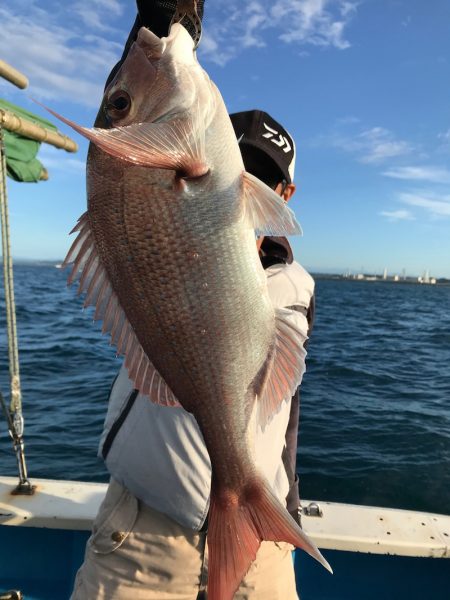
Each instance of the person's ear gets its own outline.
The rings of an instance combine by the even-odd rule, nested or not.
[[[287,184],[287,185],[282,196],[285,202],[289,202],[289,201],[294,194],[296,190],[296,185],[293,183],[289,183],[291,184]]]

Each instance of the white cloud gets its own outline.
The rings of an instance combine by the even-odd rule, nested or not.
[[[416,219],[410,211],[406,210],[399,209],[394,211],[382,211],[378,214],[387,218],[391,221],[410,220]]]
[[[105,31],[112,29],[108,22],[112,16],[117,17],[122,16],[124,8],[118,0],[77,0],[70,9],[77,15],[78,15],[85,25],[94,29]]]
[[[443,183],[445,184],[450,183],[450,170],[441,167],[413,166],[408,166],[404,167],[390,168],[382,174],[388,177],[405,180],[420,180],[427,181],[431,183]]]
[[[38,0],[15,0],[15,3],[2,3],[0,9],[0,21],[2,25],[0,40],[0,57],[30,77],[29,94],[42,100],[64,100],[95,108],[100,101],[106,76],[122,53],[124,37],[122,20],[127,6],[120,0],[76,0],[69,5],[52,0],[47,0],[44,10]],[[204,59],[223,65],[246,49],[266,46],[269,33],[290,44],[346,49],[350,44],[346,37],[346,29],[356,10],[357,3],[347,0],[250,0],[246,3],[236,0],[216,5],[207,16],[206,27],[200,51]],[[120,44],[106,38],[121,39]]]
[[[329,145],[343,150],[350,153],[354,154],[359,162],[367,164],[379,164],[385,162],[386,160],[410,154],[414,148],[409,142],[396,138],[394,134],[386,128],[378,127],[368,128],[352,134],[341,132],[344,125],[357,125],[357,120],[351,120],[342,120],[337,123],[339,130],[334,132],[329,135],[323,136],[318,140],[318,145]]]
[[[450,217],[450,194],[439,194],[430,190],[414,190],[407,192],[402,192],[398,194],[398,200],[402,203],[410,207],[421,209],[432,219],[440,219]],[[380,212],[379,214],[387,218],[391,221],[408,220],[414,220],[416,217],[412,214],[410,210],[402,209]]]
[[[448,129],[448,130],[444,132],[439,134],[438,137],[439,139],[443,140],[444,144],[448,144],[450,141],[450,129]]]
[[[279,0],[274,3],[271,13],[281,23],[289,24],[289,31],[281,34],[280,38],[287,43],[296,42],[304,44],[305,43],[320,46],[333,46],[339,49],[345,49],[350,47],[350,43],[344,39],[344,30],[347,24],[347,20],[353,11],[354,5],[349,2],[331,2],[327,0]]]
[[[0,21],[2,25],[2,34],[0,38],[0,54],[4,60],[27,75],[30,81],[29,94],[40,99],[51,99],[66,100],[91,107],[98,106],[103,92],[103,84],[110,68],[114,65],[121,53],[122,48],[120,44],[108,41],[88,31],[83,27],[79,29],[72,23],[70,28],[58,24],[58,14],[53,19],[51,13],[45,12],[30,3],[27,12],[15,13],[13,8],[0,8]],[[116,0],[100,0],[114,7]]]
[[[337,119],[336,123],[338,126],[342,126],[359,124],[361,121],[359,118],[354,116],[348,115],[349,116],[342,117],[338,119]]]
[[[332,47],[343,50],[351,46],[345,35],[345,31],[357,8],[357,3],[344,0],[254,0],[244,3],[239,0],[230,0],[225,4],[217,7],[214,16],[208,17],[203,41],[200,47],[200,53],[204,59],[223,65],[247,48],[265,46],[267,33],[271,32],[286,44],[307,45],[326,47]]]
[[[340,8],[342,16],[346,16],[355,13],[357,8],[361,2],[349,1],[343,1]]]
[[[412,20],[412,19],[411,15],[407,15],[401,22],[402,26],[406,28],[407,27],[409,26]]]
[[[433,217],[450,217],[450,195],[438,195],[432,192],[426,191],[419,191],[415,192],[405,192],[400,194],[399,197],[400,201],[410,206],[416,206],[424,209]]]
[[[84,174],[86,167],[86,161],[75,158],[71,154],[42,143],[37,157],[50,172],[57,171],[59,172]]]
[[[382,161],[407,154],[412,151],[412,147],[407,141],[396,139],[390,130],[380,127],[375,127],[361,133],[357,138],[356,143],[363,154],[360,159],[361,162],[368,163],[378,163]]]

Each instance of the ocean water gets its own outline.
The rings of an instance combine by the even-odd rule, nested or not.
[[[306,374],[302,386],[298,463],[301,496],[306,498],[450,513],[450,287],[420,286],[396,283],[318,280],[316,290],[316,323],[310,339]],[[81,299],[65,285],[66,275],[53,266],[18,266],[14,268],[25,425],[26,456],[30,477],[60,478],[90,481],[107,481],[107,473],[96,455],[111,382],[120,365],[113,349],[92,320],[92,310],[83,311]],[[0,413],[0,474],[16,475],[16,465],[5,422]],[[0,298],[0,389],[8,399],[9,392],[4,305]]]

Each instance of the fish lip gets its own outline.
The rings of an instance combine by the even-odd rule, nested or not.
[[[162,57],[167,45],[164,39],[157,36],[147,27],[141,27],[138,32],[135,43],[145,54],[148,59],[152,58],[154,60]]]

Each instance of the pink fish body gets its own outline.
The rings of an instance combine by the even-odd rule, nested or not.
[[[92,142],[88,159],[88,209],[74,229],[79,233],[65,261],[74,264],[69,280],[80,277],[79,292],[86,292],[86,306],[91,304],[124,361],[135,387],[153,401],[169,407],[181,405],[195,416],[204,437],[212,465],[212,484],[208,531],[209,565],[208,600],[231,600],[251,564],[262,540],[284,541],[303,548],[329,569],[328,563],[279,502],[254,464],[254,434],[257,427],[264,427],[281,403],[290,398],[301,380],[304,369],[303,334],[292,325],[285,311],[273,309],[255,244],[255,230],[279,236],[300,232],[293,214],[274,192],[245,171],[238,145],[221,95],[197,61],[191,38],[181,25],[175,24],[168,38],[159,38],[142,28],[124,64],[106,91],[95,129],[86,129],[64,120]]]

